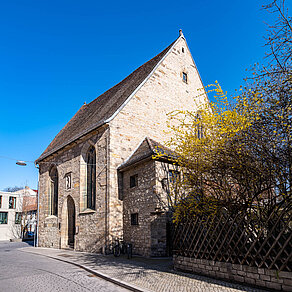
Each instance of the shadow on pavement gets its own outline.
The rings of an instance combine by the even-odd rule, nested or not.
[[[193,280],[216,285],[227,288],[233,288],[242,291],[264,291],[235,283],[222,281],[204,276],[174,270],[173,267],[172,258],[146,258],[135,256],[131,259],[127,259],[127,257],[123,255],[119,257],[115,257],[111,255],[92,254],[84,253],[79,255],[85,263],[93,268],[96,267],[96,271],[101,271],[123,281],[127,281],[131,280],[135,283],[135,280],[142,281],[143,277],[148,284],[155,285],[158,280],[161,280],[162,276],[170,286],[172,281],[185,283]]]

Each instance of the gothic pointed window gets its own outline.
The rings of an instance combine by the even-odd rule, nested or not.
[[[87,208],[95,210],[96,190],[96,152],[94,146],[90,147],[87,153],[87,203],[86,201]]]
[[[197,128],[197,138],[199,139],[203,139],[204,136],[203,129],[204,131],[202,123],[200,122],[201,120],[201,116],[199,112],[196,117],[198,122],[196,126]]]
[[[58,214],[58,174],[57,169],[54,165],[51,170],[50,173],[50,215],[54,215],[57,216]]]

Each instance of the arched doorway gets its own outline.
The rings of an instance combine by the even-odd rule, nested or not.
[[[67,200],[67,204],[68,224],[68,246],[72,248],[74,248],[75,236],[75,206],[74,201],[71,196],[68,196]]]

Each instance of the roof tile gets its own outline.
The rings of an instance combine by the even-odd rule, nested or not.
[[[88,104],[84,104],[79,110],[65,126],[56,136],[39,158],[35,161],[38,162],[77,139],[100,126],[115,113],[135,90],[148,76],[160,61],[167,53],[176,41],[175,41],[156,56],[141,66],[119,83],[107,91]]]
[[[174,162],[174,160],[176,156],[175,152],[159,143],[156,141],[147,137],[141,142],[141,143],[131,156],[121,165],[118,168],[118,170],[121,170],[127,167],[143,160],[150,157],[157,155],[157,160],[167,160],[170,162]]]

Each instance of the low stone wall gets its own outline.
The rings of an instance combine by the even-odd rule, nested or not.
[[[192,258],[174,255],[173,257],[174,265],[175,269],[191,272],[221,279],[226,280],[262,287],[268,289],[280,290],[285,291],[292,291],[292,272],[279,272],[278,274],[276,270],[267,270],[269,269],[251,267],[243,265],[227,263],[223,262],[218,262],[207,260],[196,259]]]

